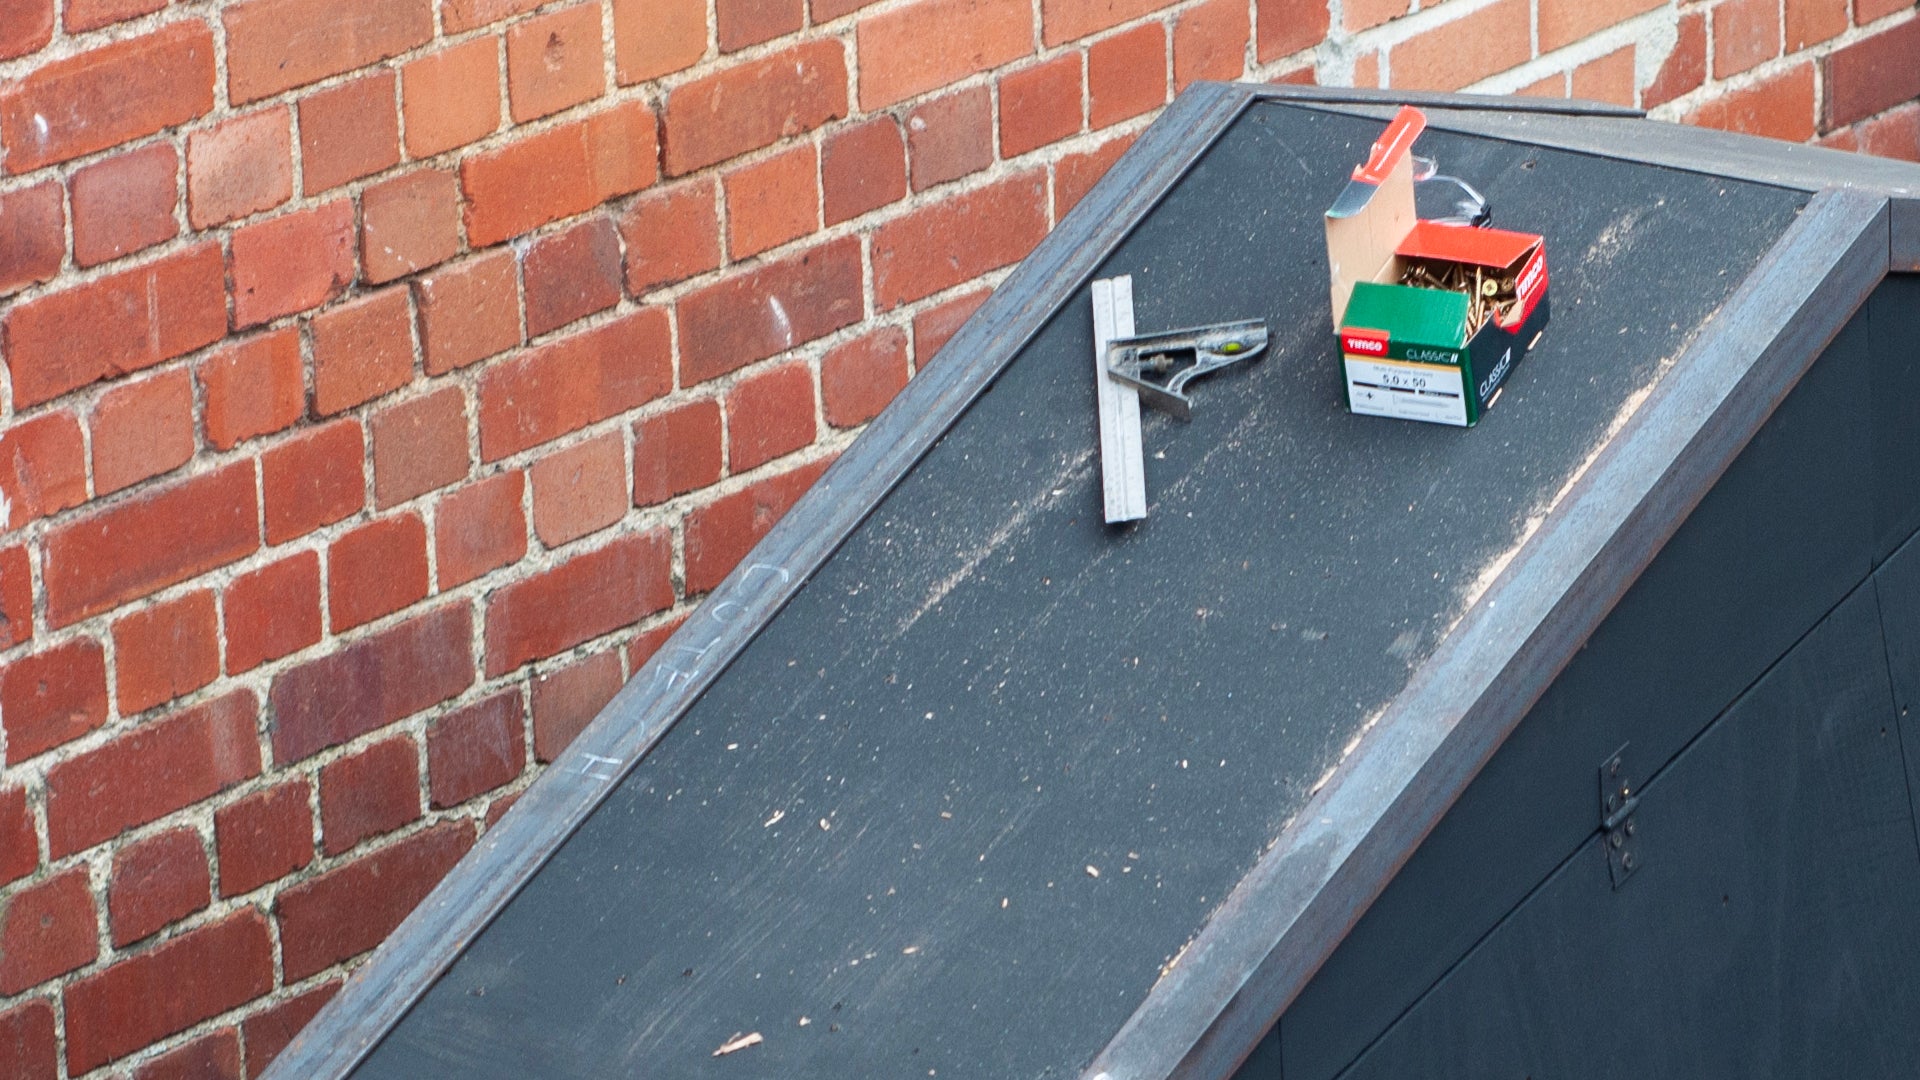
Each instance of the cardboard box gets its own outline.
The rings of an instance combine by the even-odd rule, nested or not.
[[[1349,410],[1358,413],[1472,427],[1492,404],[1509,374],[1538,338],[1549,318],[1548,277],[1543,238],[1539,235],[1418,220],[1414,211],[1412,146],[1425,126],[1424,114],[1403,107],[1326,216],[1332,311],[1341,346]]]

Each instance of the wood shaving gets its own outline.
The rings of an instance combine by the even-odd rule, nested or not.
[[[712,1056],[716,1057],[728,1055],[762,1043],[764,1039],[760,1033],[753,1032],[744,1034],[737,1033],[714,1051]]]

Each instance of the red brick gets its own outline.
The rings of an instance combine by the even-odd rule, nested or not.
[[[472,258],[417,280],[413,285],[425,370],[428,375],[442,374],[496,354],[521,342],[519,287],[514,253],[502,250]]]
[[[250,691],[239,690],[141,726],[90,751],[54,764],[47,775],[47,819],[51,858],[62,858],[190,805],[259,774],[260,756],[256,727],[256,704]]]
[[[991,289],[980,289],[963,295],[926,310],[915,316],[913,323],[914,337],[914,364],[917,371],[931,362],[939,351],[991,294]]]
[[[275,1058],[338,991],[341,984],[336,980],[282,1001],[248,1017],[241,1027],[244,1033],[246,1073],[249,1077],[260,1078],[268,1064]]]
[[[201,363],[198,374],[205,397],[204,425],[207,442],[216,449],[226,450],[249,438],[287,428],[305,413],[305,391],[303,366],[297,329],[286,328],[239,342],[214,353]]]
[[[192,379],[187,369],[179,368],[108,389],[97,399],[90,421],[95,495],[104,496],[185,464],[195,451]]]
[[[719,223],[716,200],[717,181],[708,177],[652,192],[634,200],[618,221],[626,249],[625,283],[627,291],[637,297],[660,285],[669,284],[715,268],[720,264]]]
[[[626,648],[628,670],[637,674],[641,668],[671,637],[686,620],[686,615],[681,615],[639,633]]]
[[[301,884],[282,890],[275,902],[286,979],[294,982],[371,949],[391,932],[468,850],[473,840],[472,825],[463,821],[445,821]]]
[[[1914,5],[1914,0],[1854,0],[1854,16],[1856,25],[1864,26],[1886,16],[1911,9]]]
[[[501,587],[487,598],[485,644],[487,677],[499,676],[529,661],[544,658],[633,623],[675,603],[670,575],[671,541],[664,529],[624,535],[598,549],[573,557],[551,569]]]
[[[313,412],[323,417],[360,405],[407,384],[414,375],[411,304],[407,287],[395,286],[325,310],[314,317],[311,324],[314,373]]]
[[[1685,122],[1701,126],[1768,136],[1798,142],[1810,140],[1814,135],[1814,83],[1812,63],[1802,63],[1791,69],[1742,89],[1729,92],[1698,107],[1685,117]]]
[[[1848,0],[1784,0],[1785,51],[1795,52],[1826,41],[1845,31],[1848,26]],[[1912,0],[1905,0],[1905,6],[1912,6]]]
[[[170,0],[69,0],[64,10],[63,24],[68,33],[78,33],[153,13],[165,7]]]
[[[465,397],[461,387],[448,385],[426,395],[390,406],[376,413],[371,420],[376,508],[384,509],[465,479],[471,465]]]
[[[116,697],[122,717],[129,717],[175,699],[211,683],[220,674],[220,653],[214,601],[211,590],[200,590],[163,603],[146,605],[115,622],[112,629],[116,658]]]
[[[725,404],[728,419],[729,459],[732,471],[739,474],[811,444],[816,433],[814,385],[811,372],[805,363],[791,363],[743,377],[726,395]]]
[[[313,428],[272,448],[261,454],[262,496],[267,542],[275,545],[296,538],[357,513],[365,504],[363,470],[364,447],[360,422],[349,418]]]
[[[311,791],[308,781],[303,778],[255,793],[215,811],[214,823],[220,878],[220,895],[224,898],[240,895],[277,880],[311,863],[314,855],[314,828],[310,806]]]
[[[1048,47],[1087,37],[1161,8],[1163,0],[1042,0],[1040,12],[1044,42]],[[1030,28],[1025,28],[1022,35],[1024,39]]]
[[[563,230],[536,240],[526,252],[522,269],[524,282],[527,334],[532,338],[616,305],[621,295],[622,264],[619,240],[611,219],[597,215]]]
[[[340,295],[354,277],[354,214],[351,200],[338,200],[236,229],[231,237],[235,328],[245,328],[318,306]]]
[[[1266,63],[1318,45],[1327,35],[1330,25],[1330,6],[1322,0],[1256,0],[1255,48],[1257,62]],[[1345,5],[1349,29],[1354,29],[1352,21],[1372,11],[1375,5],[1354,0]],[[1397,5],[1402,12],[1406,11],[1407,0],[1386,0],[1386,7]]]
[[[1158,108],[1166,99],[1166,37],[1163,25],[1154,21],[1095,42],[1087,51],[1087,73],[1090,127],[1098,129]]]
[[[1352,74],[1353,85],[1357,87],[1379,88],[1381,84],[1379,69],[1381,53],[1374,51],[1367,51],[1355,58]],[[1316,84],[1317,78],[1305,80],[1308,85]]]
[[[690,67],[705,54],[707,39],[706,5],[704,0],[613,0],[614,48],[617,81],[622,86],[652,79]]]
[[[497,22],[536,9],[541,0],[444,0],[442,15],[447,33],[456,33]]]
[[[584,3],[554,10],[513,26],[506,33],[508,87],[512,120],[518,123],[543,117],[596,98],[605,92],[600,4]]]
[[[1011,263],[1026,255],[1047,233],[1045,172],[1032,171],[1008,177],[967,193],[920,207],[879,227],[872,240],[875,301],[883,311],[916,300]]]
[[[1406,14],[1411,9],[1407,0],[1348,0],[1344,5],[1343,24],[1348,31],[1357,31],[1380,25]]]
[[[292,196],[292,154],[290,109],[279,105],[190,134],[187,145],[188,218],[193,228],[204,229],[281,205]]]
[[[1631,106],[1635,103],[1635,47],[1630,45],[1581,65],[1572,72],[1571,91],[1574,98]]]
[[[492,462],[631,409],[668,392],[672,380],[667,319],[664,310],[647,307],[592,329],[555,340],[483,372],[479,384],[480,449],[483,461]]]
[[[73,206],[74,255],[77,265],[89,266],[118,258],[172,238],[179,232],[176,220],[178,157],[172,145],[161,143],[82,167],[71,174],[70,187]]]
[[[337,855],[370,838],[391,832],[421,818],[418,755],[410,739],[402,736],[374,744],[358,754],[343,757],[323,767],[320,774],[320,805],[322,848],[326,855]]]
[[[1532,55],[1528,0],[1502,0],[1394,46],[1390,54],[1391,78],[1396,89],[1453,90],[1527,61]],[[1547,17],[1543,11],[1541,18],[1544,51]]]
[[[410,61],[401,68],[406,151],[413,158],[426,158],[470,143],[496,130],[500,121],[499,66],[499,39],[486,35]]]
[[[813,232],[818,226],[819,185],[816,153],[812,144],[805,144],[727,173],[724,180],[728,210],[728,246],[732,259],[744,259]]]
[[[465,603],[452,603],[360,639],[334,653],[291,667],[274,678],[270,695],[273,754],[277,766],[299,761],[454,697],[474,681],[471,651],[471,611]]]
[[[0,329],[12,374],[14,409],[25,409],[101,379],[120,376],[181,355],[218,340],[226,330],[225,269],[218,243],[207,243],[180,251],[139,267],[104,276],[85,284],[16,305]]]
[[[39,848],[34,817],[27,800],[27,791],[22,785],[0,791],[0,886],[33,874],[39,865]],[[4,1047],[0,1045],[0,1061],[4,1061]]]
[[[993,109],[988,87],[978,86],[926,102],[910,112],[906,125],[910,155],[910,173],[913,190],[918,191],[983,170],[993,163]]]
[[[1781,29],[1780,0],[1723,0],[1712,9],[1714,49],[1714,78],[1726,78],[1747,70],[1780,54]]]
[[[518,471],[492,476],[441,497],[435,519],[435,558],[439,588],[444,592],[497,568],[516,562],[527,553],[526,524],[523,507],[524,474]]]
[[[1909,103],[1857,125],[1859,151],[1877,156],[1907,161],[1920,161],[1920,104]]]
[[[543,673],[532,681],[535,757],[540,762],[552,762],[616,694],[621,686],[620,656],[617,650],[608,650],[550,672]]]
[[[1001,154],[1011,158],[1059,141],[1079,132],[1083,126],[1083,92],[1082,54],[1074,50],[1030,67],[1011,72],[1001,77],[999,98]]]
[[[250,0],[223,9],[222,20],[227,33],[228,92],[232,102],[243,103],[363,67],[427,43],[433,36],[432,0]]]
[[[1642,91],[1642,106],[1649,109],[1663,105],[1699,87],[1704,82],[1706,73],[1706,30],[1704,13],[1696,11],[1682,14],[1679,20],[1676,43],[1655,77]]]
[[[679,301],[681,368],[682,386],[704,382],[860,321],[864,313],[859,242],[852,236],[832,241],[689,293]]]
[[[107,696],[104,653],[99,643],[84,637],[20,658],[0,670],[0,719],[6,733],[6,763],[12,766],[79,737],[102,725],[107,715]]]
[[[457,179],[451,171],[429,169],[409,173],[367,187],[362,194],[361,259],[366,281],[380,284],[440,263],[456,254],[459,248],[459,192]]]
[[[1092,150],[1063,157],[1056,166],[1054,190],[1054,216],[1056,221],[1061,220],[1092,188],[1133,142],[1135,135],[1129,134],[1111,140]]]
[[[399,162],[398,110],[396,104],[396,76],[389,70],[321,90],[301,99],[298,106],[304,191],[311,195],[390,168]]]
[[[716,0],[716,22],[719,47],[722,53],[736,51],[800,30],[806,14],[804,0]]]
[[[47,619],[57,628],[242,558],[259,547],[252,462],[239,462],[181,481],[61,525],[50,533],[43,570],[47,592]]]
[[[664,164],[667,175],[679,176],[817,128],[847,112],[845,53],[841,41],[830,39],[800,44],[778,54],[739,64],[692,80],[671,90],[664,112]]]
[[[0,195],[0,296],[8,295],[32,284],[52,279],[59,271],[65,251],[65,214],[61,186],[56,182],[49,182]]]
[[[1920,96],[1920,65],[1913,61],[1920,53],[1920,19],[1914,19],[1836,50],[1820,60],[1825,91],[1821,130],[1831,130],[1871,116]]]
[[[71,412],[44,413],[0,431],[0,491],[8,501],[5,526],[17,529],[31,521],[86,502],[86,462],[79,423]]]
[[[34,589],[31,569],[25,545],[0,550],[0,650],[30,639],[33,633],[33,607]]]
[[[491,801],[488,806],[484,819],[483,830],[489,830],[496,826],[506,813],[518,800],[521,793],[512,793]]]
[[[922,0],[913,4],[861,19],[855,32],[860,61],[859,103],[864,110],[877,110],[1031,54],[1033,25],[1031,5],[1024,0]],[[1052,24],[1047,27],[1049,45],[1058,42]]]
[[[37,51],[50,42],[55,20],[52,0],[0,0],[0,60],[11,59]],[[0,1046],[0,1063],[5,1061],[5,1046]]]
[[[18,174],[115,146],[207,114],[214,104],[214,44],[208,27],[198,20],[182,20],[143,36],[112,43],[31,69],[0,93],[0,140],[8,147],[6,171]]]
[[[272,945],[264,916],[246,908],[222,920],[181,935],[137,956],[70,983],[64,993],[69,1073],[78,1074],[137,1051],[161,1039],[268,993],[273,985]]]
[[[114,856],[107,897],[107,904],[113,944],[118,949],[140,940],[208,906],[211,899],[211,879],[206,854],[199,835],[188,828],[166,831],[122,848]]]
[[[1209,0],[1178,15],[1173,25],[1173,61],[1174,89],[1176,93],[1197,80],[1225,81],[1239,79],[1246,71],[1246,49],[1249,36],[1248,11],[1245,3],[1234,0]]]
[[[226,663],[228,672],[235,675],[318,643],[321,637],[319,557],[315,551],[302,551],[235,578],[222,595],[227,644]]]
[[[1273,85],[1297,85],[1310,86],[1317,85],[1317,75],[1315,66],[1310,60],[1270,77],[1266,81]],[[1353,74],[1355,86],[1377,85],[1377,54],[1366,53],[1355,59]],[[1361,70],[1364,65],[1372,71],[1371,76]],[[1363,83],[1362,78],[1368,79]]]
[[[344,534],[330,545],[328,552],[328,584],[330,627],[337,634],[400,610],[425,598],[428,592],[427,538],[424,522],[418,515],[409,513],[371,522]]]
[[[463,161],[461,176],[467,200],[466,219],[469,243],[475,247],[489,245],[532,230],[551,221],[581,213],[613,197],[642,189],[657,179],[657,135],[655,117],[642,101],[627,101],[580,121],[562,125]]]
[[[1561,48],[1604,29],[1664,5],[1661,0],[1539,0],[1538,24],[1539,52],[1546,53]],[[1401,85],[1398,60],[1394,64],[1394,83]],[[1523,16],[1521,22],[1524,27],[1526,20]]]
[[[0,994],[13,995],[92,962],[98,954],[98,918],[88,886],[88,873],[82,866],[18,890],[0,908]]]
[[[520,691],[516,687],[494,694],[475,703],[436,718],[427,727],[426,740],[431,806],[436,809],[453,807],[514,781],[525,767],[524,713]]]
[[[828,462],[814,462],[762,480],[688,514],[685,529],[686,589],[689,596],[713,590],[827,468]]]
[[[859,425],[877,416],[908,381],[906,334],[897,327],[883,327],[827,352],[821,363],[821,384],[824,414],[828,424],[843,428]]]
[[[676,495],[698,490],[720,480],[723,462],[722,425],[719,403],[713,399],[697,399],[634,422],[633,429],[633,503],[637,506],[653,505]]]
[[[550,549],[610,526],[620,520],[628,506],[625,446],[619,434],[608,434],[556,452],[536,462],[530,470],[533,487],[533,522],[536,535]]]
[[[904,198],[907,190],[904,141],[897,121],[889,116],[881,116],[843,129],[824,140],[821,165],[824,215],[827,225],[840,223]]]
[[[242,1080],[241,1054],[237,1029],[226,1026],[199,1037],[140,1066],[132,1075],[132,1080]]]
[[[878,0],[810,0],[812,23],[817,26],[872,5]]]

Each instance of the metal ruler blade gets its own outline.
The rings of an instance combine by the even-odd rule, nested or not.
[[[1092,282],[1094,345],[1094,369],[1099,411],[1099,428],[1105,519],[1109,524],[1142,519],[1147,515],[1138,391],[1111,378],[1107,370],[1108,345],[1114,339],[1134,336],[1133,300],[1130,274]]]

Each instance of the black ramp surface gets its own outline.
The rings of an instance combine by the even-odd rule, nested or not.
[[[1644,786],[1637,820],[1641,868],[1616,892],[1596,836],[1580,846],[1540,890],[1346,1072],[1344,1078],[1639,1077],[1907,1077],[1920,1057],[1920,985],[1910,975],[1920,944],[1920,873],[1874,589],[1859,588],[1669,767]]]
[[[1147,419],[1149,520],[1118,532],[1100,525],[1087,294],[1084,287],[665,737],[355,1073],[362,1077],[1035,1077],[1069,1075],[1097,1052],[1353,740],[1465,609],[1474,589],[1798,213],[1799,193],[1435,132],[1419,148],[1489,194],[1499,223],[1546,232],[1553,277],[1554,322],[1479,429],[1469,431],[1347,416],[1329,317],[1320,214],[1380,128],[1375,122],[1265,102],[1252,107],[1105,264],[1103,274],[1132,273],[1140,331],[1252,316],[1270,319],[1274,339],[1263,361],[1197,383],[1194,422]],[[735,1034],[758,1032],[763,1043],[720,1058],[713,1052]]]

